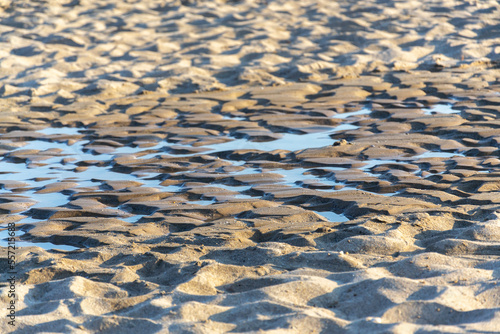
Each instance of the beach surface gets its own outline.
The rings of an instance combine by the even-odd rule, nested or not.
[[[92,1],[0,1],[0,310],[0,333],[496,333],[500,328],[500,6],[498,1],[425,0],[421,1],[274,0]],[[15,242],[7,242],[14,225]]]

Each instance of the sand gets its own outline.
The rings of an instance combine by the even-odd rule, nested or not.
[[[172,1],[57,1],[6,1],[0,1],[0,250],[0,303],[3,310],[0,333],[493,333],[500,331],[500,292],[498,271],[500,258],[500,129],[500,6],[497,1],[428,0],[424,1],[252,1],[194,0]],[[8,266],[8,223],[16,225],[15,275]],[[15,302],[15,326],[10,325],[7,306]],[[9,297],[12,276],[15,280],[15,298]]]

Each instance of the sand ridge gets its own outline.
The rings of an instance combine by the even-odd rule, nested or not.
[[[495,332],[500,328],[497,264],[500,211],[498,160],[500,93],[498,61],[499,6],[497,1],[184,1],[7,1],[0,4],[0,77],[0,146],[1,162],[0,221],[15,222],[25,244],[17,251],[17,329],[1,321],[1,332],[28,333],[53,332],[70,333],[223,333],[263,332],[276,333],[442,333]],[[1,260],[0,301],[8,304],[7,263]]]

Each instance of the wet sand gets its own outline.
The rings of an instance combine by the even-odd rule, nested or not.
[[[500,328],[498,273],[500,224],[499,119],[500,111],[500,5],[495,1],[179,1],[80,1],[0,2],[0,238],[0,301],[5,314],[8,303],[7,223],[16,224],[16,327],[10,326],[3,313],[0,331],[18,333],[62,332],[67,333],[260,333],[493,333]]]

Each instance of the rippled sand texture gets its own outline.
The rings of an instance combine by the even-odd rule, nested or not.
[[[6,238],[6,222],[15,222],[24,247],[17,251],[17,328],[11,328],[2,316],[0,332],[29,333],[51,332],[74,333],[243,333],[263,331],[270,333],[493,333],[500,328],[499,262],[500,258],[500,68],[500,5],[493,1],[79,1],[0,1],[0,238]],[[8,305],[6,247],[0,249],[0,304]]]

